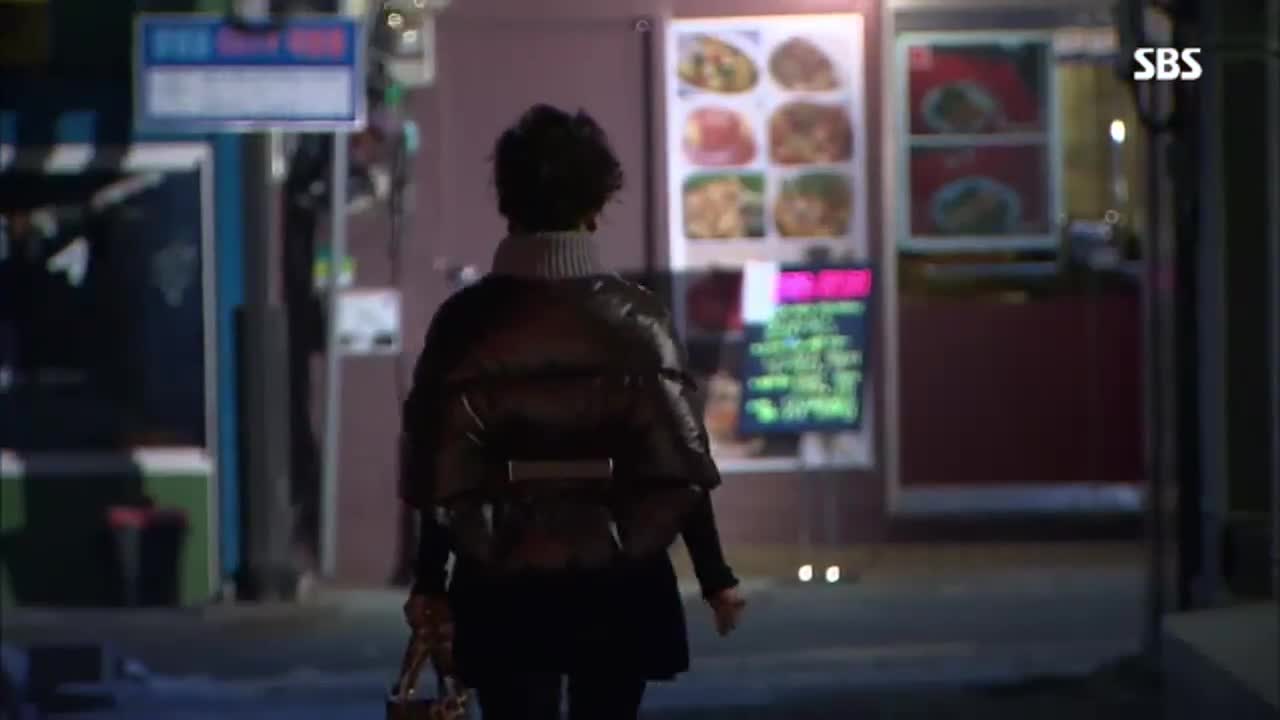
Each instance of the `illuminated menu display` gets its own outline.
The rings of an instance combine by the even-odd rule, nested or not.
[[[857,430],[861,427],[868,337],[869,306],[872,290],[872,271],[864,267],[780,270],[773,287],[775,303],[766,321],[746,324],[742,434],[759,434]]]

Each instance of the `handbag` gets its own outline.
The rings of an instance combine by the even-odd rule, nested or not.
[[[437,671],[437,697],[422,696],[417,687],[423,666],[429,658],[431,649],[428,633],[416,630],[411,636],[404,655],[397,681],[390,689],[386,703],[386,720],[461,720],[467,717],[469,694],[456,680]]]

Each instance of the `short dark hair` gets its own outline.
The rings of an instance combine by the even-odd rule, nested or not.
[[[549,105],[539,104],[526,111],[515,124],[501,135],[495,146],[493,161],[499,211],[511,225],[525,232],[552,232],[576,229],[585,219],[599,212],[623,186],[622,166],[610,146],[605,132],[595,120],[582,110],[573,115]]]

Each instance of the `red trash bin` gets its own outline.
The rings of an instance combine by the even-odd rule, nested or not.
[[[116,562],[118,589],[118,601],[125,606],[175,606],[179,604],[180,590],[181,556],[189,525],[186,513],[181,510],[149,507],[115,506],[108,508],[107,523],[113,539]]]

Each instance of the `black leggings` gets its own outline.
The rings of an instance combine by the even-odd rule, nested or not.
[[[527,673],[487,681],[476,690],[484,720],[559,720],[564,677],[556,674]],[[645,680],[610,676],[570,675],[568,679],[569,720],[636,720],[646,686]]]

